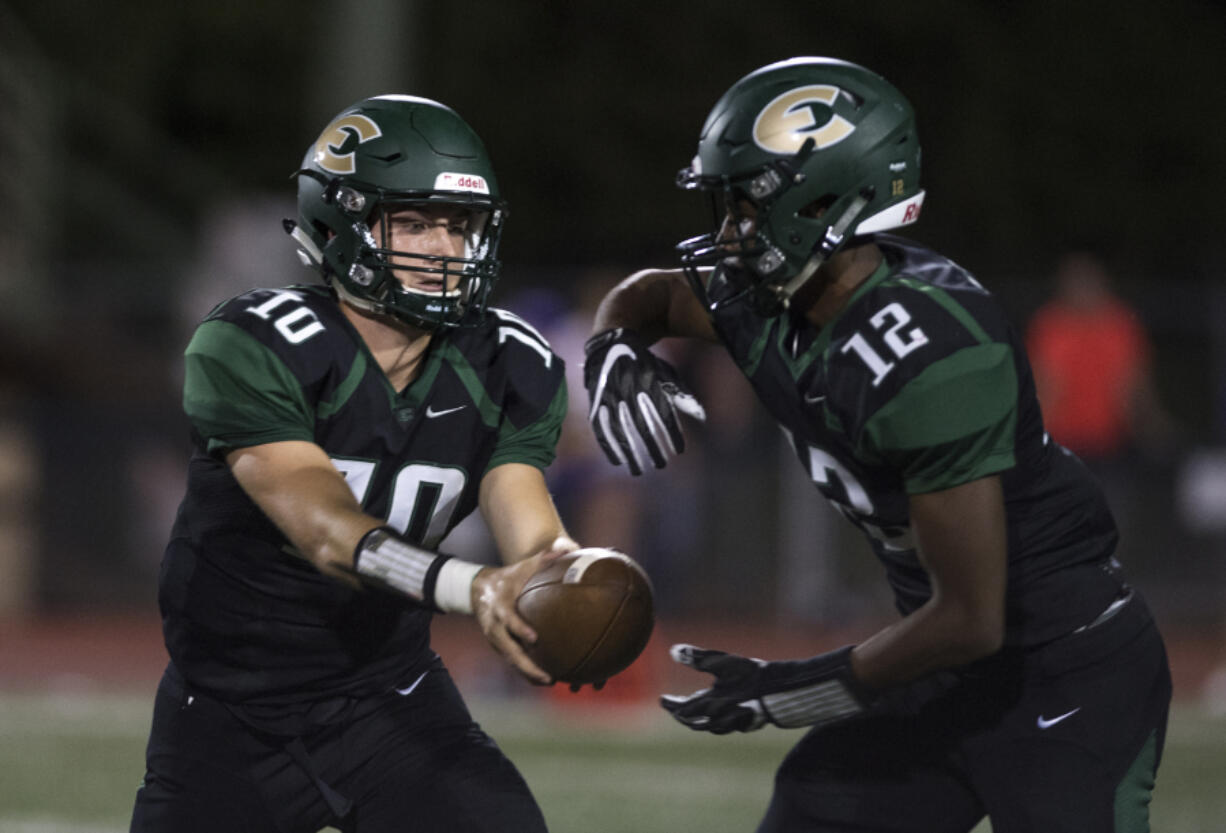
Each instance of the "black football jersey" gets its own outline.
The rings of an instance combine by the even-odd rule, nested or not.
[[[1121,590],[1112,559],[1118,533],[1103,495],[1081,462],[1046,435],[1024,347],[994,297],[963,268],[930,250],[896,236],[875,236],[886,260],[859,288],[835,320],[818,330],[805,320],[784,314],[771,318],[757,316],[720,269],[713,272],[706,292],[716,307],[711,314],[717,333],[789,439],[803,467],[822,494],[865,533],[886,570],[899,611],[907,615],[931,596],[930,581],[917,556],[909,525],[908,495],[947,489],[991,474],[1001,475],[1008,519],[1007,644],[1038,644],[1093,620]]]
[[[563,363],[536,330],[512,313],[491,309],[480,326],[435,333],[418,376],[403,392],[394,389],[328,289],[320,285],[254,290],[218,306],[198,328],[185,352],[184,404],[196,448],[189,465],[187,488],[162,564],[159,597],[168,649],[176,668],[192,685],[230,703],[276,704],[382,691],[428,658],[429,611],[389,592],[352,589],[325,577],[291,550],[286,538],[244,493],[223,459],[230,449],[296,439],[316,443],[327,452],[364,509],[424,547],[433,548],[477,506],[479,482],[489,469],[512,461],[544,468],[552,461],[567,403]]]

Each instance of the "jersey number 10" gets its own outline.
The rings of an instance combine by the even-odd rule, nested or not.
[[[448,530],[450,522],[457,508],[467,480],[466,474],[462,470],[423,463],[409,463],[395,475],[387,518],[387,524],[413,542],[429,549],[435,549]],[[342,474],[359,503],[364,507],[377,463],[371,461],[333,457],[332,462]]]

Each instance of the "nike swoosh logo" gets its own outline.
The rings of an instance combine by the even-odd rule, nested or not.
[[[589,415],[589,420],[595,415],[601,403],[602,397],[607,384],[609,374],[614,363],[620,359],[628,357],[633,360],[635,355],[633,349],[624,344],[617,344],[612,347],[606,355],[600,371],[598,384],[592,396],[592,409]]]
[[[465,408],[465,404],[451,408],[436,411],[430,406],[427,407],[425,415],[428,418],[435,418],[459,411]]]
[[[817,404],[823,402],[827,398],[825,394],[810,396],[812,395],[806,394],[804,396],[804,401],[809,404]]]
[[[1041,714],[1037,719],[1037,727],[1041,730],[1045,730],[1070,717],[1080,711],[1080,706],[1066,713],[1047,720]]]
[[[396,693],[397,693],[403,696],[407,696],[412,693],[415,689],[422,681],[429,672],[428,671],[422,673],[415,681],[408,686],[402,689],[396,689]]]

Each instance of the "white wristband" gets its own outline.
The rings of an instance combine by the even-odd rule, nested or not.
[[[451,556],[420,548],[408,542],[387,527],[378,527],[366,533],[360,541],[354,555],[355,570],[359,576],[378,585],[391,588],[428,607],[445,612],[472,613],[471,586],[476,573],[482,569],[482,565],[458,560]]]
[[[472,584],[478,572],[483,569],[483,565],[452,558],[443,563],[439,570],[434,589],[434,602],[440,611],[467,614],[473,613],[471,594]]]

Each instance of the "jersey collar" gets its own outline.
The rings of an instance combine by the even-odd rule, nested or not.
[[[826,325],[822,327],[811,350],[818,353],[824,353],[830,343],[835,326],[848,311],[866,294],[889,277],[894,268],[884,256],[878,266],[856,289],[844,305]]]

